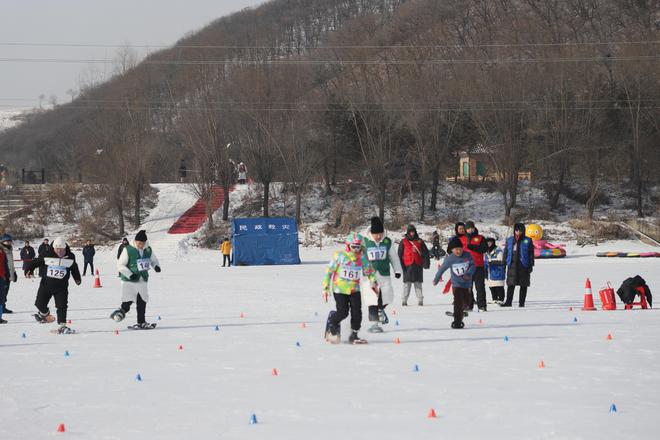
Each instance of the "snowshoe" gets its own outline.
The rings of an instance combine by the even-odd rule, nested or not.
[[[374,323],[368,330],[368,332],[373,333],[383,333],[384,331],[383,329],[378,323]]]
[[[451,328],[456,329],[463,329],[464,327],[464,323],[462,322],[452,322],[451,324]]]
[[[325,330],[324,335],[325,340],[333,344],[337,344],[341,341],[340,328],[341,327],[337,326],[336,333],[333,334],[331,326],[330,320],[334,315],[337,311],[330,311],[327,318]]]
[[[46,324],[47,323],[51,323],[55,321],[55,317],[49,313],[50,314],[44,315],[40,314],[42,313],[38,313],[33,315],[33,316],[38,323]]]
[[[56,334],[75,334],[76,332],[77,331],[65,325],[61,325],[56,329],[51,330],[51,333]]]
[[[158,323],[149,323],[143,322],[145,323],[138,323],[127,327],[128,329],[137,330],[148,330],[156,328],[157,324]]]
[[[387,315],[386,314],[384,309],[379,309],[378,312],[378,319],[381,324],[385,325],[389,323],[389,319]]]
[[[363,339],[359,337],[357,332],[353,331],[349,337],[348,341],[349,343],[354,345],[367,344],[367,340]]]
[[[120,309],[118,309],[111,313],[110,318],[117,322],[121,322],[125,317],[126,315],[124,311]]]
[[[445,313],[447,316],[454,317],[454,313],[450,311],[445,312]],[[469,315],[470,314],[466,311],[463,312],[463,317],[468,317]]]

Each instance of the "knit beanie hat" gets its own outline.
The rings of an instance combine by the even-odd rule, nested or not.
[[[136,234],[135,239],[135,241],[145,242],[147,241],[147,237],[146,232],[145,230],[141,230]]]
[[[454,248],[460,248],[464,247],[461,241],[458,237],[454,237],[449,241],[447,249],[447,253],[451,253]]]
[[[378,234],[379,233],[383,233],[384,231],[384,226],[382,220],[377,216],[375,216],[371,218],[371,223],[370,232]]]
[[[520,231],[524,236],[526,228],[524,224],[522,223],[516,223],[514,226],[514,231]]]
[[[472,221],[467,221],[465,224],[466,231],[468,229],[476,229],[475,223]]]

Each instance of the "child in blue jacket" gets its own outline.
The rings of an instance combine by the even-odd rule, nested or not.
[[[463,319],[465,307],[471,303],[472,295],[470,289],[472,285],[472,278],[476,270],[474,261],[470,253],[464,251],[462,242],[456,236],[449,241],[447,253],[442,265],[438,269],[433,281],[433,285],[437,285],[446,270],[451,269],[451,276],[452,292],[454,297],[453,312],[454,320],[450,326],[455,329],[459,329],[464,327]]]
[[[496,246],[496,240],[493,238],[487,238],[488,251],[485,255],[485,269],[487,280],[487,284],[491,292],[493,302],[496,304],[502,304],[505,299],[505,290],[504,290],[506,275],[506,265],[503,258],[503,250]]]

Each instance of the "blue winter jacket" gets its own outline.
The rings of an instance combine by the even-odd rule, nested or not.
[[[489,252],[485,255],[485,269],[488,279],[492,281],[504,281],[506,278],[506,266],[502,260],[502,256],[503,252],[501,249],[496,247],[493,251]]]
[[[452,287],[454,287],[470,289],[472,285],[472,277],[477,270],[470,252],[464,251],[462,255],[458,257],[450,253],[444,258],[443,263],[438,269],[433,281],[434,285],[438,283],[442,275],[446,270],[451,269],[451,277]],[[467,281],[464,277],[468,277]]]
[[[518,253],[519,260],[522,264],[522,266],[528,269],[532,266],[534,262],[530,258],[530,252],[533,259],[533,249],[529,250],[533,245],[531,239],[523,235],[520,240],[519,246],[520,246]],[[514,241],[515,239],[513,235],[507,239],[507,251],[506,256],[507,262],[507,266],[511,266],[513,262],[512,260],[513,258]]]

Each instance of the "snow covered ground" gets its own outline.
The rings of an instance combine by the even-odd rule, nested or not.
[[[460,439],[656,439],[654,416],[660,409],[660,349],[654,338],[660,331],[660,316],[657,311],[580,312],[585,277],[591,277],[595,291],[609,280],[617,286],[627,276],[641,274],[653,288],[660,285],[660,259],[598,259],[592,255],[599,249],[643,250],[646,246],[632,242],[611,243],[598,249],[569,247],[569,259],[538,261],[526,309],[500,309],[491,305],[488,312],[469,316],[465,331],[451,330],[444,312],[450,309],[450,298],[431,286],[432,271],[425,272],[425,307],[390,308],[390,322],[384,335],[361,334],[371,342],[367,346],[329,345],[322,340],[324,318],[332,305],[321,302],[320,281],[332,249],[302,251],[302,266],[220,268],[219,252],[195,249],[183,254],[166,249],[173,244],[154,232],[153,245],[162,262],[163,273],[152,276],[147,318],[159,324],[154,331],[132,331],[125,328],[136,320],[133,310],[121,325],[107,317],[120,304],[119,281],[115,276],[114,253],[108,249],[96,254],[104,288],[92,289],[93,279],[87,275],[81,287],[71,286],[69,318],[79,334],[62,337],[48,333],[52,325],[37,325],[31,317],[38,282],[22,279],[11,287],[8,305],[18,313],[4,316],[11,322],[0,327],[0,364],[4,378],[0,385],[0,439],[41,439],[56,436],[89,439],[297,439],[301,438]],[[66,424],[66,434],[55,434],[59,423]],[[437,412],[437,419],[426,418],[431,407]],[[397,303],[402,285],[396,280]],[[259,424],[248,424],[254,412]],[[608,412],[614,402],[619,412]]]

